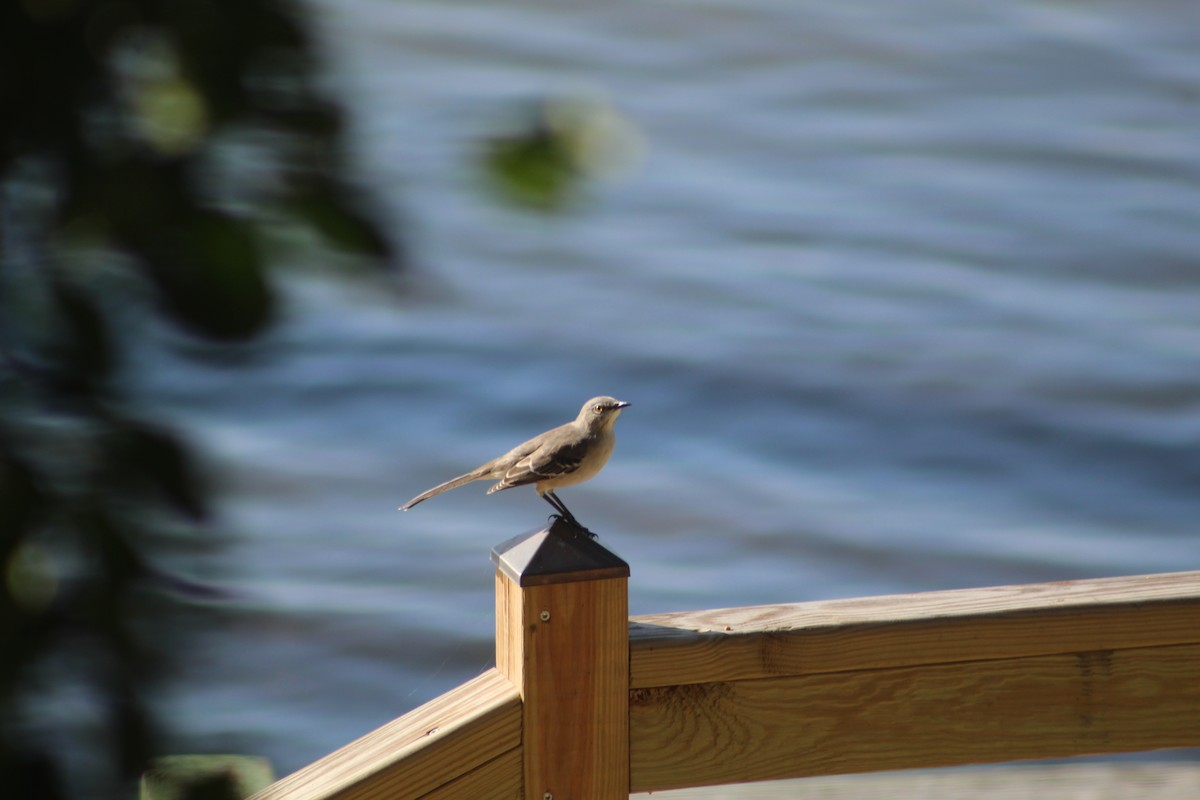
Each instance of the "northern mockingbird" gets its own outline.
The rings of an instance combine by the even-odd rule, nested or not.
[[[556,489],[581,483],[595,476],[606,464],[613,450],[615,441],[613,426],[622,409],[631,404],[607,396],[600,396],[587,400],[575,420],[534,437],[501,456],[418,495],[399,509],[404,511],[436,495],[477,480],[499,480],[487,493],[529,484],[568,522],[586,531],[555,493]]]

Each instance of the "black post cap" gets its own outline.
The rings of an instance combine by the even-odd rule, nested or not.
[[[595,540],[586,532],[560,519],[556,519],[549,526],[519,535],[494,547],[490,559],[510,578],[521,586],[528,586],[625,577],[630,575],[629,565]]]

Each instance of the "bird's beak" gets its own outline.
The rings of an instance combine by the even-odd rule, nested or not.
[[[631,405],[631,403],[624,401],[619,401],[615,404],[614,408],[618,409],[622,409]]]

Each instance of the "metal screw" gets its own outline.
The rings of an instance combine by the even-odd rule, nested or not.
[[[540,612],[539,618],[543,622],[549,622],[551,615],[548,610],[544,610]],[[551,795],[547,793],[544,800],[552,800]]]
[[[548,791],[543,794],[543,800],[553,800],[553,796],[551,792]]]

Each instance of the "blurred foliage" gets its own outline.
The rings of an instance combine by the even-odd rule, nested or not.
[[[283,0],[8,0],[0,5],[0,783],[4,798],[43,800],[77,795],[125,797],[161,738],[144,698],[185,644],[174,635],[152,553],[164,536],[197,536],[211,504],[192,452],[178,434],[155,424],[123,392],[132,326],[151,313],[204,342],[245,343],[269,326],[276,306],[270,271],[282,259],[276,243],[298,228],[312,228],[334,246],[382,263],[399,263],[398,243],[385,236],[347,179],[339,110],[316,88],[315,45],[298,10]]]
[[[493,192],[506,203],[522,208],[544,212],[560,212],[578,204],[582,193],[591,180],[619,173],[631,167],[642,156],[643,140],[634,125],[602,98],[582,95],[551,98],[527,104],[518,117],[507,126],[508,130],[487,140],[482,151],[482,172]]]
[[[149,769],[143,774],[140,786],[140,800],[240,800],[268,786],[274,778],[273,770],[265,759],[238,755],[184,755],[163,757],[155,760]]]

